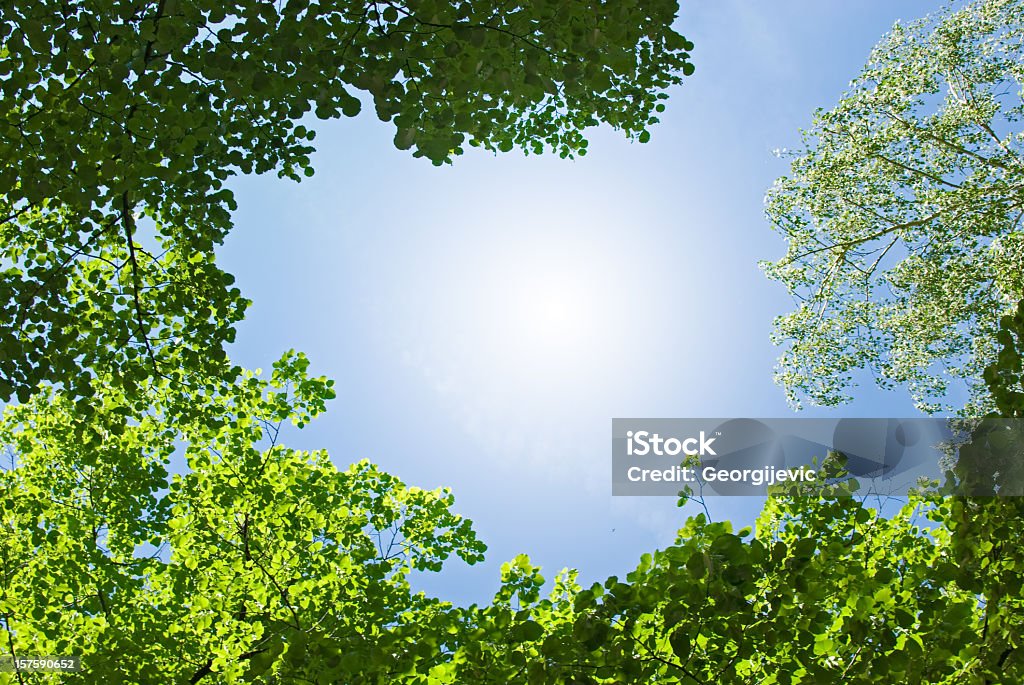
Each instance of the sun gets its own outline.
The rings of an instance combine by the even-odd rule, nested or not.
[[[594,299],[600,296],[596,284],[588,283],[587,275],[579,270],[556,266],[539,272],[529,273],[520,279],[503,285],[495,299],[499,309],[493,314],[503,319],[505,330],[505,347],[528,357],[548,357],[581,353],[596,333],[598,302]]]

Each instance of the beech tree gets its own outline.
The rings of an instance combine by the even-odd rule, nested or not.
[[[951,382],[966,382],[972,398],[966,413],[983,413],[993,406],[980,372],[995,357],[999,316],[1010,311],[1024,294],[1024,155],[1024,5],[1018,0],[977,0],[958,9],[953,6],[907,26],[898,25],[875,47],[864,69],[835,108],[817,112],[798,149],[783,153],[792,160],[791,174],[778,180],[767,196],[767,216],[789,244],[785,258],[762,265],[769,277],[784,284],[797,301],[797,309],[776,319],[773,341],[784,346],[775,376],[793,403],[838,404],[847,400],[858,370],[868,371],[882,387],[906,386],[922,411],[956,410],[946,398]]]
[[[852,497],[777,496],[770,499],[754,533],[697,515],[680,530],[676,544],[648,555],[624,578],[613,577],[584,589],[576,585],[574,573],[561,577],[551,598],[537,599],[538,570],[518,571],[526,608],[484,611],[494,617],[484,643],[467,645],[465,660],[437,669],[456,674],[454,682],[592,683],[684,683],[691,685],[734,683],[1015,683],[1024,672],[1021,654],[1021,566],[1002,565],[1000,574],[981,569],[981,562],[1003,560],[998,537],[976,538],[972,556],[960,556],[950,528],[962,512],[954,498],[916,496],[894,516],[885,517]]]
[[[0,437],[13,462],[0,475],[0,630],[5,656],[78,655],[84,670],[68,674],[17,674],[18,682],[156,683],[241,682],[277,664],[295,679],[313,670],[321,681],[333,672],[386,676],[425,670],[445,657],[440,648],[457,618],[447,604],[410,592],[407,577],[412,570],[436,570],[453,553],[474,564],[485,550],[465,520],[451,512],[451,493],[412,488],[364,461],[339,472],[324,453],[298,452],[277,441],[282,424],[307,422],[321,411],[333,391],[325,379],[307,377],[305,357],[291,353],[277,362],[269,381],[243,373],[228,393],[207,400],[197,421],[182,422],[173,391],[157,397],[144,415],[134,414],[123,390],[98,378],[92,400],[95,410],[84,418],[66,396],[41,391],[25,404],[7,408]],[[188,467],[170,478],[168,468],[176,448]]]
[[[645,143],[667,88],[691,73],[690,42],[671,27],[678,7],[674,1],[596,3],[579,0],[540,0],[514,3],[411,0],[406,2],[154,0],[56,1],[0,2],[0,347],[0,400],[27,399],[40,382],[60,385],[73,397],[92,392],[91,378],[107,373],[128,392],[155,379],[186,386],[194,372],[203,378],[234,375],[223,351],[248,303],[212,258],[230,228],[234,200],[225,183],[233,174],[271,172],[296,180],[312,174],[310,114],[322,119],[356,115],[370,101],[378,117],[395,125],[395,144],[439,165],[472,146],[497,151],[557,152],[563,157],[586,154],[585,129],[604,122]]]

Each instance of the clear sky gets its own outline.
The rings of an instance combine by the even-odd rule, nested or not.
[[[393,130],[367,110],[357,119],[317,123],[316,176],[299,184],[269,176],[236,179],[236,226],[219,257],[253,303],[231,354],[243,366],[267,368],[285,350],[296,347],[310,355],[314,372],[336,378],[339,397],[313,426],[287,435],[291,447],[327,448],[339,467],[366,457],[413,485],[454,489],[457,511],[470,518],[489,549],[486,563],[469,568],[455,561],[441,575],[417,580],[424,589],[457,602],[485,601],[497,587],[499,564],[524,551],[551,576],[564,566],[579,568],[585,583],[628,572],[644,552],[670,543],[685,517],[672,498],[612,498],[610,477],[612,417],[780,417],[792,414],[771,375],[778,351],[768,340],[773,317],[793,307],[783,288],[764,279],[756,262],[781,256],[785,245],[763,219],[763,192],[787,167],[771,151],[794,144],[815,108],[833,106],[874,45],[897,19],[911,20],[938,8],[938,2],[884,2],[707,0],[684,5],[677,26],[693,43],[697,73],[672,93],[668,109],[647,145],[631,144],[606,127],[595,132],[585,159],[469,152],[450,167],[436,168],[392,147]],[[807,415],[915,416],[905,391],[884,393],[864,384],[855,403],[837,410],[806,409]],[[748,498],[710,499],[711,515],[749,524],[761,502]]]

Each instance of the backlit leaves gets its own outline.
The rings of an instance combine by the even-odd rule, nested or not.
[[[784,153],[791,161],[791,175],[779,179],[767,195],[767,215],[789,244],[785,258],[762,266],[769,277],[782,282],[797,299],[796,310],[777,319],[773,340],[785,347],[775,374],[791,401],[833,405],[846,401],[858,370],[867,369],[882,387],[905,385],[922,411],[955,410],[946,397],[951,381],[965,381],[973,397],[967,414],[988,411],[992,404],[980,372],[995,356],[998,321],[1024,294],[1024,243],[1020,224],[1024,209],[1024,171],[1021,88],[1024,77],[1024,5],[1018,0],[978,0],[960,9],[949,9],[909,26],[897,25],[873,51],[866,66],[835,109],[818,112],[799,149]]]
[[[127,391],[102,378],[95,386],[87,416],[66,396],[49,390],[5,411],[0,440],[12,462],[0,475],[0,637],[17,653],[80,654],[86,669],[59,682],[191,682],[586,683],[726,682],[1013,683],[1021,678],[1022,554],[1009,544],[1022,519],[1019,497],[989,498],[915,494],[901,510],[887,518],[850,496],[772,496],[752,532],[699,516],[689,518],[672,546],[643,556],[633,572],[582,587],[575,571],[558,573],[548,594],[539,568],[523,554],[503,565],[499,588],[490,604],[462,608],[410,591],[410,573],[439,571],[452,554],[474,564],[485,550],[466,520],[452,511],[452,494],[410,487],[364,460],[338,470],[324,453],[289,449],[281,440],[282,426],[308,423],[335,393],[329,380],[308,376],[308,360],[291,351],[275,364],[268,380],[243,371],[229,388],[186,397],[179,388],[149,393],[152,403],[141,413]]]
[[[452,494],[409,487],[364,460],[339,471],[322,452],[303,452],[284,447],[278,440],[282,424],[308,422],[334,393],[328,380],[308,377],[303,356],[289,353],[277,363],[269,381],[243,373],[229,393],[206,397],[193,423],[182,422],[175,390],[157,398],[144,415],[135,414],[121,389],[99,384],[91,400],[94,411],[84,419],[69,399],[54,393],[39,394],[27,404],[9,407],[0,426],[0,441],[13,461],[0,475],[0,558],[0,626],[8,654],[79,654],[86,665],[77,682],[234,682],[364,672],[388,675],[428,669],[442,660],[438,641],[457,622],[451,606],[410,592],[408,577],[413,570],[437,570],[453,554],[473,564],[484,550],[466,520],[452,512]]]

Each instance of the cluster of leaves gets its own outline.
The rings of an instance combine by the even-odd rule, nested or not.
[[[1024,388],[1021,371],[1021,353],[1024,349],[1024,303],[1023,299],[1013,314],[1002,317],[997,337],[1002,347],[996,359],[984,370],[984,378],[996,406],[995,411],[973,431],[968,444],[961,447],[947,490],[966,492],[967,496],[949,498],[950,514],[947,521],[953,554],[959,564],[954,577],[958,585],[974,593],[982,599],[986,614],[981,637],[989,647],[997,667],[1002,668],[1020,658],[1019,651],[1024,645],[1024,550],[1014,543],[1024,521],[1024,431],[1022,427]]]
[[[522,558],[505,567],[505,581],[528,606],[519,608],[508,629],[484,635],[494,643],[492,659],[467,667],[455,682],[598,683],[849,683],[1010,684],[1024,679],[1024,552],[1013,542],[1024,521],[1024,444],[1020,422],[993,415],[973,429],[945,486],[918,489],[895,514],[885,515],[850,496],[858,487],[845,472],[843,455],[831,452],[821,466],[835,485],[806,491],[793,483],[774,487],[753,533],[749,527],[734,534],[730,523],[710,523],[703,514],[689,519],[672,547],[642,556],[640,565],[622,581],[615,576],[586,590],[576,585],[576,572],[562,572],[549,599],[538,601],[539,571]],[[1021,328],[1013,318],[1005,318],[1003,328]],[[1018,360],[1002,355],[1000,364],[1016,365]],[[499,629],[507,627],[510,618],[500,613]],[[695,498],[685,490],[679,506]],[[888,497],[879,508],[892,509]]]
[[[899,580],[899,611],[869,615],[871,626],[887,625],[885,638],[872,633],[850,635],[870,651],[898,640],[889,662],[871,666],[884,674],[894,661],[901,672],[880,678],[872,671],[858,672],[851,641],[829,638],[825,645],[842,671],[810,677],[813,682],[904,682],[1009,683],[1022,681],[1024,556],[1013,542],[1024,521],[1024,490],[1021,356],[1024,350],[1024,232],[1020,229],[1024,213],[1024,5],[1018,0],[978,0],[945,10],[906,27],[899,25],[875,48],[866,67],[834,110],[818,112],[799,149],[791,153],[791,175],[778,180],[766,198],[768,217],[789,243],[785,258],[762,265],[769,277],[784,283],[798,301],[798,310],[777,319],[773,340],[786,346],[776,372],[791,401],[833,405],[848,400],[856,371],[867,368],[884,388],[906,383],[921,410],[947,410],[949,379],[966,380],[972,399],[962,413],[973,418],[990,411],[985,421],[964,421],[967,434],[943,488],[915,496],[931,521],[922,529],[904,529],[913,539],[889,540],[885,562]],[[829,561],[829,521],[819,500],[796,499],[790,515],[815,524],[805,530],[818,560]],[[840,577],[831,576],[856,603],[869,602]],[[881,527],[906,525],[906,509]],[[947,629],[959,637],[952,643],[942,642]],[[923,559],[930,569],[914,570]],[[841,572],[852,567],[840,559]]]
[[[230,394],[207,398],[203,416],[186,424],[158,398],[144,415],[136,414],[122,390],[112,386],[96,387],[93,412],[83,419],[67,396],[42,392],[26,404],[9,407],[0,426],[0,439],[13,461],[0,475],[0,626],[7,655],[80,654],[85,670],[69,677],[73,682],[231,682],[304,677],[312,671],[321,682],[333,682],[343,673],[377,673],[381,679],[427,669],[444,658],[440,648],[454,617],[447,604],[411,592],[407,577],[413,569],[436,571],[452,553],[473,564],[485,551],[465,519],[451,512],[452,494],[409,487],[365,461],[339,471],[323,452],[292,451],[277,442],[283,422],[306,423],[333,394],[330,381],[306,376],[304,357],[292,353],[277,363],[269,381],[243,373]],[[180,473],[168,475],[177,460]]]
[[[690,517],[673,546],[645,556],[630,574],[583,589],[575,572],[560,573],[549,596],[540,596],[545,579],[525,555],[503,565],[500,589],[490,605],[461,608],[410,591],[408,576],[413,569],[435,572],[452,553],[473,564],[485,551],[466,520],[451,511],[451,493],[411,488],[364,461],[339,471],[324,454],[293,451],[278,443],[282,422],[306,423],[332,394],[329,381],[307,377],[303,357],[289,354],[277,364],[269,381],[243,373],[231,394],[208,397],[201,417],[186,425],[170,419],[160,399],[142,416],[116,387],[97,388],[94,414],[82,419],[69,399],[53,392],[6,410],[0,433],[14,463],[0,474],[0,637],[6,654],[75,654],[83,657],[81,673],[17,675],[23,682],[405,683],[423,685],[458,683],[687,683],[1012,683],[1023,679],[1024,556],[1011,542],[1022,518],[1019,498],[957,498],[917,494],[896,514],[887,518],[852,497],[773,496],[753,531]],[[169,476],[176,455],[183,455],[188,468]]]
[[[1024,675],[1021,586],[1024,564],[1008,546],[1007,523],[1023,521],[1018,499],[954,498],[932,491],[916,493],[894,516],[884,516],[843,492],[823,497],[791,496],[779,491],[769,500],[758,521],[756,535],[748,528],[735,533],[727,522],[712,523],[702,514],[689,519],[672,547],[643,556],[638,567],[621,580],[615,576],[585,589],[576,584],[576,572],[562,572],[549,599],[538,599],[539,571],[522,558],[504,568],[507,591],[487,610],[466,659],[438,669],[454,679],[429,682],[589,683],[683,683],[690,685],[729,683],[1015,683]],[[514,592],[520,601],[513,613],[506,604]],[[984,511],[990,518],[968,518],[972,508]]]
[[[1021,362],[1024,358],[1024,298],[1018,304],[1016,311],[1001,318],[999,330],[996,337],[1000,346],[996,360],[986,367],[983,373],[983,379],[990,389],[999,416],[1006,417],[1024,418],[1024,367]]]
[[[223,352],[248,303],[214,263],[214,250],[231,227],[232,194],[225,184],[232,174],[275,171],[294,180],[311,174],[312,131],[301,123],[310,112],[320,118],[356,115],[369,99],[381,119],[396,124],[395,145],[441,165],[469,145],[495,150],[556,151],[564,157],[587,152],[582,131],[603,121],[644,142],[663,107],[664,90],[692,72],[689,42],[671,27],[677,8],[675,1],[601,3],[555,0],[520,2],[412,0],[406,2],[153,0],[96,2],[44,0],[28,3],[1,0],[0,15],[0,315],[6,323],[0,330],[0,400],[26,400],[41,381],[55,384],[75,398],[88,394],[96,376],[111,373],[128,390],[157,378],[187,385],[191,376],[235,378]]]
[[[897,25],[873,51],[868,63],[834,110],[818,112],[799,149],[786,153],[792,163],[790,175],[779,179],[766,198],[768,218],[789,243],[785,258],[762,266],[770,278],[782,282],[797,301],[796,310],[777,319],[773,339],[785,347],[775,375],[792,402],[834,405],[847,400],[858,369],[868,369],[883,388],[905,383],[922,411],[954,410],[945,400],[951,379],[967,382],[973,396],[966,413],[976,415],[992,409],[992,399],[980,381],[983,367],[995,358],[999,318],[1024,296],[1024,154],[1024,4],[1019,0],[977,0],[906,26]]]
[[[283,424],[303,425],[320,413],[334,393],[330,380],[308,377],[308,360],[292,351],[275,364],[269,381],[244,372],[228,392],[186,398],[198,410],[183,420],[181,388],[170,388],[142,413],[122,388],[99,379],[87,416],[69,398],[50,390],[5,411],[0,433],[12,463],[0,476],[0,640],[7,654],[77,654],[84,670],[65,674],[16,674],[21,682],[407,683],[425,685],[456,683],[688,683],[1012,683],[1024,678],[1024,552],[1012,543],[1024,517],[1024,497],[949,497],[940,491],[917,493],[893,516],[884,516],[843,492],[823,496],[775,493],[752,531],[698,516],[689,519],[672,546],[646,555],[627,576],[581,588],[576,572],[562,571],[548,597],[540,596],[545,580],[525,555],[503,565],[500,591],[489,605],[462,608],[410,591],[410,571],[437,572],[452,553],[473,564],[485,551],[466,520],[452,512],[452,494],[409,487],[365,461],[339,471],[324,453],[293,451],[278,442]],[[985,462],[985,433],[959,470]]]

